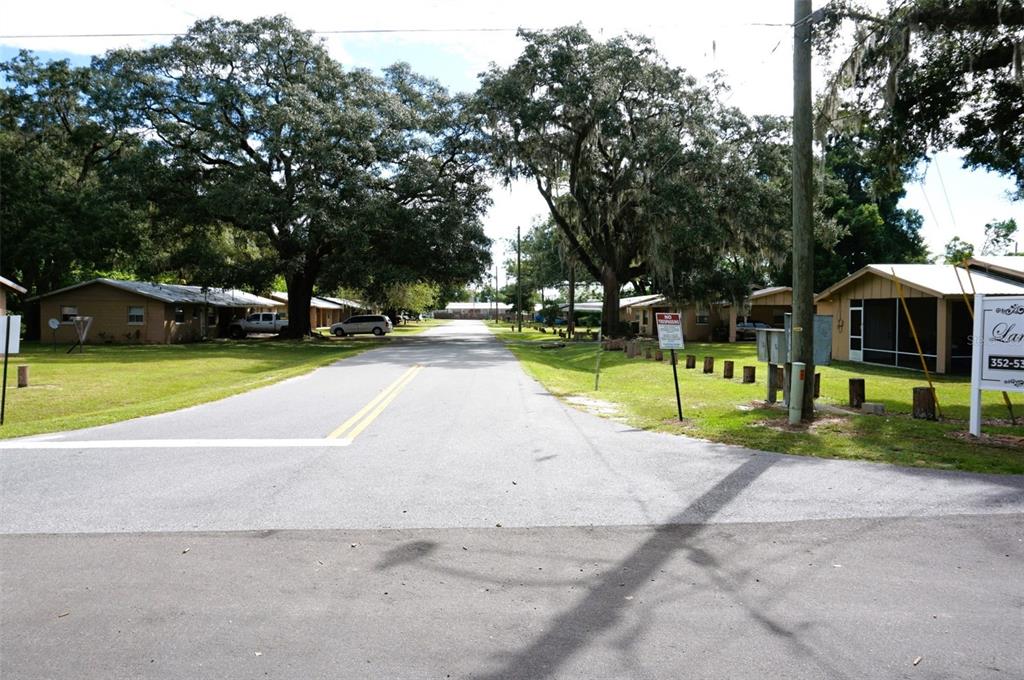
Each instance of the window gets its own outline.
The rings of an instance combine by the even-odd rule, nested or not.
[[[209,307],[207,311],[207,326],[216,326],[218,323],[218,317],[217,308],[213,307]]]
[[[60,319],[61,323],[68,324],[73,323],[75,317],[79,315],[78,312],[77,306],[60,306]]]
[[[642,323],[647,326],[648,320],[648,314],[646,309],[642,311]]]
[[[192,310],[192,319],[197,321],[200,317],[200,313],[199,306],[197,305],[193,305]]]
[[[707,325],[709,322],[709,310],[706,304],[702,303],[698,303],[696,306],[696,323],[700,325]]]
[[[248,316],[246,320],[249,322],[256,322],[260,321],[260,314],[252,314]]]
[[[134,325],[144,324],[144,306],[128,306],[128,324]]]
[[[183,306],[176,306],[174,309],[174,319],[175,323],[185,323],[185,310]]]

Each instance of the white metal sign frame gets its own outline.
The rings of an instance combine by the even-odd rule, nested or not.
[[[659,347],[663,350],[667,349],[672,350],[681,349],[685,349],[685,344],[682,325],[682,315],[679,313],[668,313],[660,312],[656,314],[656,322],[658,331]]]
[[[979,436],[981,432],[981,392],[985,390],[1024,392],[1024,296],[1009,297],[1005,296],[990,297],[977,293],[974,303],[974,325],[972,341],[972,358],[970,419],[969,426],[972,435]]]

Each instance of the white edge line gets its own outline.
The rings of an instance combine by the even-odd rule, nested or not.
[[[332,439],[296,439],[162,439],[140,440],[87,440],[71,441],[67,440],[53,441],[0,441],[0,450],[45,450],[68,449],[78,450],[95,449],[129,449],[133,448],[152,449],[197,448],[331,448],[344,447],[351,444],[351,440],[346,438]]]

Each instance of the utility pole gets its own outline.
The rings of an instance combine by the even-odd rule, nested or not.
[[[521,227],[517,225],[517,323],[517,332],[522,333],[522,316],[523,312],[522,307],[521,263]]]
[[[813,390],[806,387],[813,384],[814,375],[813,350],[814,323],[813,296],[813,248],[814,240],[813,217],[812,134],[812,84],[811,80],[812,36],[812,0],[795,0],[794,13],[794,45],[793,68],[794,90],[792,176],[793,274],[792,361],[804,363],[803,377],[804,385],[800,416],[804,421],[813,418]],[[799,379],[800,371],[793,369],[794,381]]]
[[[494,266],[495,276],[494,303],[495,303],[494,310],[494,322],[496,326],[498,323],[498,291],[499,287],[498,272],[498,266],[497,261]]]

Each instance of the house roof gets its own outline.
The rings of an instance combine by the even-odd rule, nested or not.
[[[347,307],[359,309],[367,308],[365,304],[359,301],[342,298],[323,296],[317,296],[321,299],[329,301],[343,307]]]
[[[664,300],[664,296],[659,294],[648,294],[648,295],[624,297],[619,300],[620,309],[622,309],[633,306],[639,306],[651,301],[660,300]]]
[[[749,296],[750,301],[760,298],[782,293],[792,293],[792,288],[788,286],[774,286],[753,291]]]
[[[977,293],[989,295],[1003,295],[1024,294],[1024,285],[1014,283],[979,272],[972,272],[969,279],[967,271],[952,265],[938,264],[871,264],[852,274],[815,296],[815,301],[827,300],[838,290],[868,274],[873,274],[892,280],[893,274],[903,284],[938,297]]]
[[[496,307],[500,311],[508,311],[513,307],[506,303],[484,302],[452,302],[447,304],[445,311],[467,311],[480,310],[485,311]]]
[[[574,305],[574,312],[601,312],[603,309],[603,302],[599,301],[586,301],[582,302],[576,302]],[[559,304],[559,309],[564,310],[568,310],[570,304],[566,303]]]
[[[1005,255],[1003,256],[975,256],[970,258],[967,263],[969,267],[986,270],[995,274],[1019,280],[1024,280],[1024,256]]]
[[[647,295],[622,297],[619,301],[620,310],[635,306],[640,307],[650,306],[650,303],[656,303],[664,300],[664,296],[657,294],[651,294]],[[603,301],[590,301],[576,302],[574,306],[574,311],[597,312],[603,311]],[[568,310],[568,303],[564,303],[560,305],[560,309]]]
[[[51,296],[95,284],[106,285],[166,303],[208,304],[212,306],[241,308],[256,307],[271,307],[280,306],[279,302],[236,289],[204,288],[197,286],[136,281],[128,281],[103,278],[96,278],[36,296],[33,300]]]
[[[343,305],[328,298],[317,296],[312,296],[310,302],[310,307],[314,308],[335,310],[343,308]],[[270,294],[271,298],[287,304],[288,300],[288,296],[287,292],[281,291],[275,291]]]
[[[27,291],[25,288],[4,277],[0,276],[0,286],[10,289],[21,294],[25,294]]]

